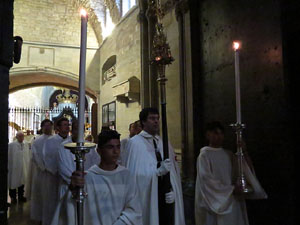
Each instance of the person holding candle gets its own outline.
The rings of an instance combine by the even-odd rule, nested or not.
[[[83,174],[79,171],[75,171],[72,175],[69,190],[62,199],[57,207],[56,212],[51,225],[72,225],[76,224],[76,201],[72,197],[72,191],[76,191],[76,188],[84,187],[84,191],[88,194],[84,202],[84,225],[142,225],[142,213],[138,196],[138,192],[135,183],[134,175],[133,177],[127,168],[117,164],[120,153],[120,135],[117,131],[111,130],[103,130],[98,137],[98,146],[97,151],[101,158],[100,164],[92,166],[87,172]]]
[[[255,173],[250,158],[245,150],[244,152],[245,159],[243,162],[243,166],[247,180],[251,183],[252,188],[254,189],[252,193],[248,193],[247,196],[242,194],[239,186],[235,184],[238,173],[237,166],[237,157],[230,151],[228,151],[223,148],[224,135],[224,128],[220,122],[215,121],[207,124],[205,133],[209,144],[201,149],[197,162],[197,173],[195,193],[195,213],[196,225],[249,225],[245,201],[246,197],[250,199],[265,199],[267,196],[255,176]],[[245,146],[243,142],[238,145]]]
[[[249,225],[245,202],[243,197],[235,195],[235,186],[232,184],[234,175],[233,161],[234,163],[233,153],[222,148],[224,137],[224,128],[220,122],[212,122],[206,125],[206,137],[209,143],[209,145],[200,149],[200,154],[197,160],[197,174],[195,200],[195,213],[196,225],[242,225]]]
[[[65,144],[73,142],[76,142],[78,135],[78,121],[76,120],[72,122],[72,128],[71,133],[72,131],[71,139],[67,139],[67,140],[61,143],[60,148],[58,152],[58,170],[60,177],[59,194],[59,198],[63,197],[63,196],[68,189],[68,187],[69,183],[70,185],[72,173],[76,170],[75,156],[69,149],[65,148]],[[98,165],[100,161],[100,158],[96,151],[96,145],[94,149],[93,147],[89,152],[85,154],[84,169],[87,170],[94,165]]]

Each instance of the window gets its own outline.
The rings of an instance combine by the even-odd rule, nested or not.
[[[116,128],[116,102],[111,102],[113,103],[106,104],[102,106],[102,127],[109,127],[111,129],[115,130]]]
[[[129,10],[130,9],[134,6],[136,5],[136,0],[121,0],[120,3],[121,1],[121,6],[120,6],[122,10],[121,13],[122,16],[124,16]]]
[[[105,17],[104,15],[105,20],[103,22],[102,30],[102,34],[104,39],[111,34],[115,26],[115,25],[112,21],[112,20],[109,9],[106,6],[105,9]]]

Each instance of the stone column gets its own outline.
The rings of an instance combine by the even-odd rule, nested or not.
[[[198,128],[194,123],[194,116],[198,117],[194,113],[193,98],[194,100],[193,89],[193,76],[192,71],[191,48],[190,15],[189,3],[188,0],[181,0],[176,3],[175,11],[178,24],[179,38],[179,62],[180,84],[181,117],[182,141],[181,147],[182,153],[182,180],[185,210],[185,214],[190,216],[186,218],[186,224],[194,224],[194,207],[195,179],[196,175],[195,170],[196,159],[195,150],[197,147],[194,142],[195,140],[194,134]]]
[[[12,65],[13,55],[13,0],[2,0],[0,6],[0,88],[0,135],[0,172],[1,176],[0,187],[0,225],[7,225],[7,171],[8,131],[8,104],[9,82],[9,70]]]
[[[182,166],[183,174],[183,178],[188,178],[194,179],[194,168],[193,164],[189,162],[194,160],[193,149],[193,145],[189,141],[188,133],[192,131],[189,128],[188,107],[188,98],[193,96],[189,96],[188,89],[188,78],[187,67],[190,65],[187,65],[187,41],[189,41],[188,37],[189,33],[188,34],[186,30],[187,26],[186,21],[186,15],[188,12],[188,6],[187,1],[179,1],[176,5],[175,9],[176,17],[178,22],[179,40],[179,52],[180,86],[181,108],[181,116],[182,138],[182,154],[183,162]]]
[[[141,104],[142,108],[151,106],[150,105],[150,101],[149,76],[149,60],[148,56],[149,52],[148,39],[148,21],[146,16],[147,6],[147,2],[143,0],[139,0],[139,6],[140,10],[138,19],[140,23],[140,30],[141,50],[141,100]]]

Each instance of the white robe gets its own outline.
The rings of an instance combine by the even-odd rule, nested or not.
[[[42,216],[43,214],[42,223],[44,225],[49,225],[51,222],[56,208],[58,203],[59,196],[58,192],[59,186],[58,161],[58,152],[60,148],[62,142],[71,138],[67,136],[66,140],[57,134],[46,140],[43,149],[43,159],[45,167],[45,177],[43,185],[44,194],[43,195],[43,200],[45,203],[43,206],[43,211]]]
[[[124,162],[122,161],[125,161],[127,157],[127,149],[126,151],[128,141],[130,140],[130,137],[126,138],[125,138],[120,141],[120,155],[119,164],[123,165],[124,166],[126,165],[122,163]]]
[[[29,167],[30,163],[31,153],[29,149],[29,146],[27,142],[20,143],[17,141],[10,143],[8,147],[8,188],[11,189],[15,189],[23,185],[25,185],[28,174]]]
[[[114,171],[107,171],[103,170],[96,165],[90,168],[85,176],[85,190],[88,194],[87,198],[84,201],[84,225],[142,225],[141,210],[138,195],[134,181],[134,178],[127,169],[119,165]],[[53,220],[51,225],[76,225],[76,202],[72,198],[69,190],[61,200],[58,206]]]
[[[157,167],[157,161],[153,144],[153,138],[155,138],[157,145],[162,157],[163,157],[163,152],[162,139],[158,136],[154,137],[143,130],[140,134],[136,135],[128,141],[127,148],[127,154],[126,159],[122,159],[127,168],[135,175],[143,212],[143,225],[159,225],[158,198],[158,176],[156,175]],[[183,200],[181,184],[180,171],[175,160],[175,155],[172,147],[169,144],[169,155],[172,165],[170,173],[170,178],[173,191],[175,194],[175,225],[185,225]]]
[[[70,178],[72,174],[76,169],[75,156],[69,149],[64,148],[64,145],[68,143],[73,142],[69,139],[61,143],[59,151],[58,165],[58,169],[60,177],[59,192],[59,198],[62,198],[67,190],[68,190],[68,186],[70,183]],[[100,157],[98,153],[96,151],[96,147],[91,149],[90,150],[86,155],[85,153],[84,169],[87,170],[94,165],[99,165],[100,161]]]
[[[200,154],[197,160],[197,174],[195,200],[195,213],[196,225],[249,225],[248,220],[245,202],[243,198],[238,198],[233,194],[234,186],[232,185],[234,176],[233,159],[233,155],[232,153],[221,148],[205,147],[201,149]]]
[[[32,172],[31,190],[30,201],[31,199],[30,208],[31,206],[30,213],[31,219],[37,221],[42,221],[43,199],[43,195],[44,191],[43,188],[43,184],[45,180],[45,166],[43,160],[43,147],[46,140],[52,136],[43,134],[35,139],[32,144],[32,159],[31,163],[32,167],[31,174]]]

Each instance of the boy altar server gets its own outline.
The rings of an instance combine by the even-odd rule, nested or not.
[[[117,164],[120,153],[120,134],[112,130],[103,130],[98,137],[98,153],[100,154],[101,160],[100,164],[92,166],[86,173],[82,179],[83,175],[80,171],[75,171],[72,175],[71,180],[70,189],[61,200],[57,208],[56,213],[52,222],[52,225],[72,225],[76,224],[76,203],[72,196],[71,192],[76,190],[76,188],[84,186],[84,190],[88,195],[84,202],[84,225],[142,225],[142,217],[139,199],[134,180],[134,178],[126,168]]]

